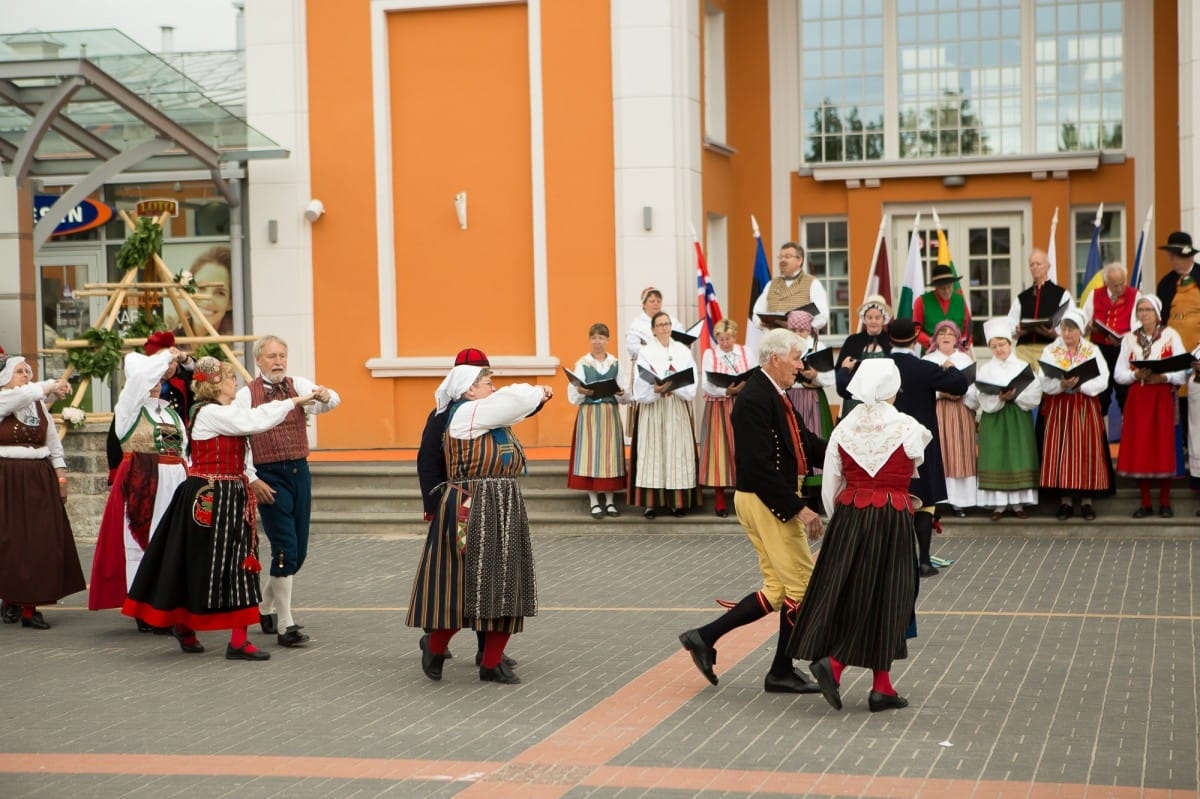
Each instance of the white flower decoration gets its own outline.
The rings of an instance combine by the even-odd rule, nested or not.
[[[77,428],[81,427],[86,423],[87,415],[85,411],[77,407],[72,406],[64,409],[61,414],[64,421],[73,428]]]

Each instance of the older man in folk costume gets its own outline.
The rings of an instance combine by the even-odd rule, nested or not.
[[[959,346],[971,347],[971,315],[964,296],[955,286],[960,280],[948,264],[938,264],[932,269],[930,283],[933,288],[920,296],[914,304],[912,318],[918,329],[918,341],[925,351],[932,349],[932,337],[939,324],[947,320],[955,324],[960,333]]]
[[[1170,269],[1159,282],[1156,293],[1162,304],[1162,321],[1178,333],[1184,347],[1195,355],[1200,347],[1200,265],[1195,262],[1198,251],[1193,245],[1191,236],[1187,232],[1175,231],[1168,236],[1167,243],[1158,248],[1167,253]],[[1184,426],[1191,489],[1200,489],[1200,383],[1191,380],[1187,382],[1186,397],[1180,399],[1180,418]],[[1200,357],[1192,366],[1200,373]]]
[[[511,634],[522,632],[525,618],[537,614],[536,580],[527,512],[517,477],[525,472],[525,453],[510,427],[529,416],[554,394],[550,386],[515,384],[496,390],[489,370],[479,366],[455,366],[434,394],[440,411],[450,412],[445,438],[447,478],[414,578],[406,625],[433,630],[422,652],[421,669],[432,680],[440,680],[449,642],[458,629],[469,626],[486,634],[479,672],[480,681],[514,684],[521,681],[502,656]]]
[[[780,611],[780,633],[776,653],[764,682],[764,691],[780,693],[815,693],[819,688],[795,669],[785,647],[791,635],[796,610],[804,598],[814,562],[807,541],[818,541],[823,530],[820,518],[800,491],[804,476],[825,457],[825,442],[806,429],[785,394],[803,365],[800,358],[804,345],[800,337],[788,330],[777,329],[767,332],[759,342],[759,369],[754,371],[736,400],[732,411],[737,483],[734,499],[736,515],[755,549],[763,579],[762,589],[746,596],[709,624],[683,632],[678,638],[700,672],[714,685],[719,682],[715,670],[718,639],[734,629],[754,622],[771,613]]]
[[[755,316],[765,313],[782,314],[806,306],[812,302],[818,310],[812,321],[812,329],[823,330],[828,322],[829,306],[827,293],[820,281],[804,270],[805,252],[802,246],[794,242],[787,242],[780,247],[778,276],[770,281],[755,302],[752,312]],[[760,322],[759,327],[765,329],[765,325]]]
[[[1042,249],[1034,249],[1030,254],[1028,265],[1033,284],[1018,295],[1018,300],[1010,309],[1008,318],[1017,338],[1016,350],[1019,357],[1038,371],[1038,361],[1045,346],[1054,341],[1057,335],[1052,325],[1028,323],[1028,328],[1022,326],[1022,320],[1042,320],[1051,318],[1063,306],[1070,308],[1075,307],[1070,292],[1049,279],[1050,266],[1047,254]]]
[[[255,342],[253,351],[260,374],[255,380],[238,391],[234,404],[249,409],[274,401],[313,394],[315,402],[294,408],[282,424],[250,437],[250,457],[246,471],[257,502],[263,529],[271,544],[270,567],[264,578],[260,625],[264,633],[275,633],[279,645],[287,647],[303,646],[309,639],[292,617],[293,578],[303,565],[307,553],[311,512],[311,477],[307,460],[309,452],[307,429],[309,414],[326,413],[339,405],[341,399],[336,392],[303,377],[287,375],[288,349],[286,342],[276,336],[265,336]]]
[[[1119,262],[1105,265],[1103,272],[1103,285],[1094,289],[1083,298],[1080,309],[1086,325],[1090,328],[1089,339],[1101,352],[1110,370],[1110,375],[1114,374],[1122,339],[1136,325],[1135,314],[1135,304],[1140,292],[1136,288],[1129,285],[1125,268]],[[1115,396],[1119,408],[1123,410],[1129,387],[1118,382],[1111,382],[1099,398],[1102,413],[1107,414],[1111,398]]]

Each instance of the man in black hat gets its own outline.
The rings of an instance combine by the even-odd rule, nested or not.
[[[1195,261],[1198,251],[1193,245],[1191,236],[1187,232],[1175,231],[1168,236],[1167,243],[1158,248],[1168,254],[1170,269],[1158,283],[1157,294],[1162,303],[1162,322],[1177,330],[1185,347],[1194,352],[1200,344],[1200,266]],[[1200,383],[1188,380],[1185,398],[1181,399],[1179,407],[1183,438],[1187,443],[1188,460],[1191,488],[1200,489]],[[1200,361],[1193,361],[1193,367],[1200,368]]]
[[[961,280],[954,272],[952,267],[946,264],[937,264],[932,270],[930,282],[932,288],[920,296],[913,306],[913,320],[918,332],[918,341],[925,350],[932,349],[932,336],[938,324],[947,319],[955,323],[961,332],[960,346],[967,347],[971,346],[971,318],[969,308],[962,293],[955,285]]]
[[[915,350],[918,334],[913,319],[893,319],[888,326],[888,334],[892,347],[889,357],[894,361],[901,377],[901,387],[894,404],[896,409],[913,417],[934,435],[925,450],[924,461],[918,468],[918,475],[911,480],[909,491],[919,500],[914,503],[917,508],[914,520],[919,546],[920,573],[923,578],[938,575],[938,570],[931,562],[931,539],[938,504],[948,502],[937,418],[936,405],[938,392],[959,397],[967,392],[969,384],[963,372],[950,366],[940,366],[917,356]]]

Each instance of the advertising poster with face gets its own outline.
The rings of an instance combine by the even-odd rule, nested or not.
[[[191,273],[198,286],[195,302],[202,314],[220,334],[231,334],[234,329],[233,320],[234,316],[232,282],[231,250],[228,244],[168,243],[163,246],[163,258],[168,267],[177,275],[186,270]],[[172,303],[166,301],[162,310],[164,324],[177,335],[184,335],[184,328]],[[193,318],[191,324],[197,335],[202,335],[204,328],[199,319]]]

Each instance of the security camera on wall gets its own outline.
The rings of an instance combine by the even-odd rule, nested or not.
[[[317,221],[325,212],[325,208],[322,201],[314,198],[305,206],[304,215],[305,219],[311,223]]]

